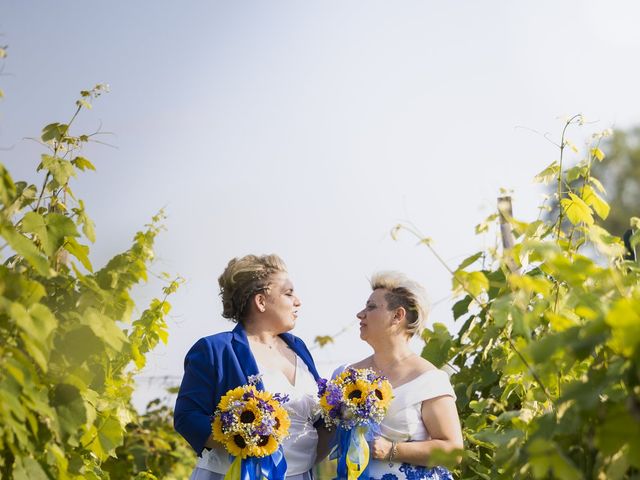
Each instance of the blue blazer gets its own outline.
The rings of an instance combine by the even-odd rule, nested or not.
[[[248,383],[248,377],[259,373],[255,359],[250,349],[245,331],[240,323],[230,332],[225,332],[202,338],[195,343],[186,355],[184,366],[184,374],[176,402],[174,414],[174,427],[189,443],[199,456],[203,452],[205,443],[211,434],[211,426],[212,416],[221,398],[229,390]],[[303,340],[288,333],[279,335],[287,344],[305,363],[316,380],[320,379],[312,357]],[[256,387],[263,389],[261,382]]]

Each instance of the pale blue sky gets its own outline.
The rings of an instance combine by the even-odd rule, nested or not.
[[[395,243],[387,233],[399,221],[410,220],[434,240],[436,249],[453,265],[482,245],[484,239],[475,237],[472,228],[491,211],[500,187],[514,189],[515,214],[525,219],[535,216],[541,193],[531,177],[558,156],[554,146],[529,129],[558,135],[562,117],[580,112],[598,123],[569,134],[577,145],[592,131],[639,123],[640,47],[640,9],[634,1],[345,1],[44,2],[5,0],[0,8],[0,31],[9,53],[0,82],[6,97],[0,104],[0,145],[3,159],[15,177],[34,179],[41,147],[22,138],[37,135],[45,124],[69,119],[78,92],[102,81],[111,85],[111,93],[97,100],[93,111],[84,113],[78,125],[90,131],[101,125],[115,135],[104,138],[118,149],[93,144],[86,153],[99,169],[76,182],[75,191],[85,200],[97,226],[98,240],[92,251],[97,266],[128,245],[131,237],[158,209],[166,206],[168,231],[159,239],[156,269],[179,273],[189,281],[173,299],[170,343],[151,355],[145,376],[181,375],[183,355],[197,338],[230,327],[219,315],[216,280],[230,257],[251,253],[279,253],[286,260],[304,306],[295,332],[310,344],[317,334],[332,334],[351,322],[368,295],[367,277],[377,269],[401,269],[424,283],[435,302],[448,296],[450,281],[445,271],[407,236]],[[369,354],[354,326],[338,338],[334,346],[314,352],[322,371]],[[454,328],[447,300],[435,306],[431,317]],[[142,387],[139,405],[159,390]],[[153,283],[138,294],[145,300],[160,286]]]

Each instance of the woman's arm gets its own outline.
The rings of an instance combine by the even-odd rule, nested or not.
[[[393,461],[425,466],[431,466],[430,461],[431,453],[435,450],[441,450],[447,452],[463,449],[463,438],[459,419],[454,399],[447,395],[423,401],[421,408],[422,420],[431,437],[431,440],[398,443],[396,447],[396,453],[393,457]],[[372,443],[371,456],[376,459],[385,460],[389,458],[393,442],[378,436]]]
[[[216,388],[216,375],[211,347],[205,339],[200,339],[189,351],[185,360],[185,371],[176,402],[174,413],[174,427],[190,444],[199,456],[205,447],[211,448],[214,444],[211,435],[211,416],[215,408],[213,401]]]

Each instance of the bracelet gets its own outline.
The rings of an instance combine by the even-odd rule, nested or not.
[[[392,443],[391,448],[389,452],[388,459],[389,462],[393,462],[393,460],[397,455],[398,448],[397,443],[399,442],[395,441],[392,441]]]

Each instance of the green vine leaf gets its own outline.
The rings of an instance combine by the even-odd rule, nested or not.
[[[580,223],[584,223],[588,225],[593,225],[594,221],[592,212],[590,208],[583,200],[573,193],[569,193],[569,198],[561,199],[561,205],[565,214],[572,224],[576,225]]]

